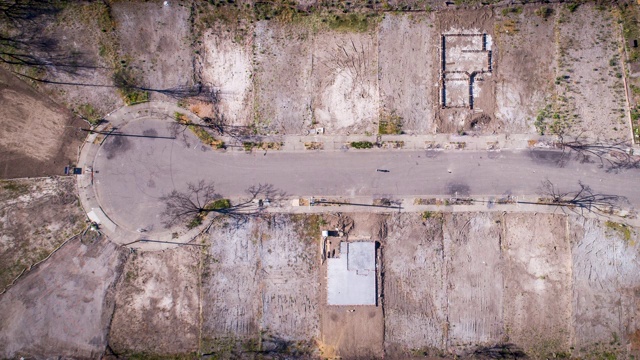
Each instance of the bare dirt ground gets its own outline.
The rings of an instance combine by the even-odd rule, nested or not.
[[[553,353],[562,353],[569,352],[571,337],[571,246],[566,234],[567,221],[566,217],[547,214],[528,215],[516,214],[507,214],[504,219],[505,237],[502,243],[502,248],[505,259],[504,274],[504,315],[505,331],[509,341],[519,345],[529,354],[536,357],[543,357]]]
[[[505,342],[504,311],[504,304],[509,302],[509,297],[505,298],[503,285],[505,274],[501,245],[502,229],[500,215],[491,213],[479,214],[462,213],[464,214],[447,214],[444,219],[444,265],[446,277],[448,321],[448,346],[459,353],[481,346]]]
[[[203,309],[202,352],[228,356],[246,356],[258,348],[267,353],[285,351],[302,356],[309,356],[310,346],[319,338],[319,227],[320,218],[316,216],[277,215],[265,219],[249,222],[238,227],[232,222],[223,222],[214,227],[211,232],[203,279]]]
[[[544,21],[535,13],[540,6],[524,6],[521,13],[509,12],[505,15],[500,15],[496,20],[495,30],[497,79],[496,90],[496,118],[502,122],[504,132],[511,133],[536,133],[534,124],[537,114],[553,100],[556,49],[553,45],[555,33],[554,18]]]
[[[305,134],[312,127],[312,83],[311,79],[313,66],[311,31],[308,27],[300,25],[282,24],[275,22],[260,21],[256,25],[254,39],[254,83],[255,95],[254,121],[258,132],[263,133],[290,134]]]
[[[444,259],[442,220],[438,218],[432,218],[424,221],[417,215],[402,215],[392,219],[387,227],[388,235],[382,247],[384,261],[383,265],[385,324],[385,352],[392,356],[408,355],[412,351],[424,352],[430,349],[445,349],[446,329],[446,313],[443,263]]]
[[[569,230],[571,240],[573,293],[572,298],[572,321],[574,344],[576,354],[583,355],[593,354],[601,356],[624,358],[627,354],[636,356],[640,355],[640,320],[638,316],[640,307],[640,281],[637,276],[640,266],[639,237],[636,229],[625,228],[613,223],[605,223],[571,217]]]
[[[0,109],[0,155],[0,177],[7,178],[34,176],[63,175],[65,165],[73,164],[76,160],[78,148],[85,133],[76,129],[84,123],[73,117],[70,112],[36,91],[28,85],[4,69],[0,68],[0,101],[3,105]]]
[[[114,306],[114,285],[121,273],[125,255],[117,246],[107,240],[84,241],[80,239],[75,239],[69,242],[45,262],[35,268],[4,294],[0,296],[0,358],[48,358],[54,356],[69,358],[98,358],[104,353],[107,342],[107,335]]]
[[[150,253],[132,254],[126,264],[119,282],[116,287],[115,310],[109,334],[109,345],[115,354],[127,355],[146,353],[165,355],[196,352],[199,348],[200,266],[200,247],[183,247],[176,249]]]
[[[133,69],[140,76],[143,86],[153,89],[170,89],[182,86],[185,87],[194,85],[193,56],[191,40],[190,2],[171,1],[168,6],[164,6],[162,0],[144,3],[126,2],[116,2],[112,4],[112,14],[115,21],[122,59],[127,61],[127,66]],[[159,94],[151,93],[152,97],[163,97]]]
[[[189,355],[197,352],[215,358],[248,358],[287,355],[296,358],[334,357],[351,358],[408,358],[446,356],[490,358],[497,353],[526,354],[535,359],[570,355],[585,357],[624,357],[640,351],[640,324],[636,314],[640,303],[640,282],[636,276],[640,268],[640,238],[637,230],[618,224],[559,214],[435,213],[374,214],[275,215],[238,224],[221,218],[196,245],[152,253],[130,254],[125,264],[124,253],[101,241],[72,240],[40,266],[19,280],[0,300],[0,350],[3,356],[54,354],[77,357],[100,355],[108,342],[115,355]],[[338,307],[326,305],[325,267],[320,263],[319,231],[339,227],[348,235],[331,242],[368,240],[381,242],[379,257],[381,305],[377,306]],[[22,323],[32,312],[39,325],[26,328]],[[82,320],[87,325],[80,336],[70,325]],[[95,289],[95,293],[87,297],[87,289]]]
[[[313,112],[314,120],[330,134],[373,133],[377,130],[375,124],[379,114],[379,99],[376,73],[378,68],[377,59],[377,39],[374,34],[366,33],[340,33],[323,31],[314,36],[313,65],[314,69],[312,81],[314,85]]]
[[[209,104],[199,104],[201,116],[209,116],[217,111],[232,125],[256,125],[255,132],[267,134],[304,134],[316,127],[324,127],[328,134],[338,135],[375,133],[381,117],[396,116],[401,119],[403,131],[409,134],[448,133],[471,134],[561,132],[572,135],[598,136],[602,139],[627,139],[629,135],[620,56],[621,38],[615,15],[585,3],[572,12],[565,5],[517,5],[406,14],[386,13],[379,24],[373,19],[368,31],[332,31],[325,25],[313,24],[319,17],[258,21],[250,11],[237,4],[195,5],[192,10],[188,1],[175,1],[166,6],[160,0],[141,4],[115,2],[109,6],[99,3],[68,5],[46,28],[46,34],[58,40],[78,65],[70,72],[58,67],[48,71],[51,81],[100,85],[94,87],[42,84],[38,86],[54,98],[83,116],[96,118],[122,104],[112,80],[115,69],[124,68],[143,87],[159,90],[185,90],[200,81],[219,90],[217,110],[212,111]],[[478,75],[473,85],[474,109],[456,108],[440,109],[438,77],[440,34],[453,31],[487,33],[492,39],[493,73]],[[442,3],[390,2],[385,8],[426,9],[440,8]],[[465,83],[450,82],[452,93],[466,94]],[[450,99],[465,105],[465,96]],[[156,92],[151,92],[151,98],[168,98]]]
[[[375,359],[384,357],[384,330],[384,318],[382,306],[356,306],[352,307],[338,306],[325,306],[322,315],[321,320],[323,331],[322,342],[323,350],[322,355],[331,358],[335,356],[345,359]]]
[[[379,27],[379,45],[378,49],[380,106],[382,114],[395,114],[402,118],[402,131],[409,134],[422,134],[435,133],[434,110],[438,105],[437,80],[437,66],[436,57],[432,56],[437,35],[433,27],[435,16],[431,14],[417,14],[412,16],[389,14],[384,17]]]
[[[75,193],[74,179],[70,177],[32,180],[0,181],[0,250],[0,292],[8,286],[21,272],[37,262],[45,258],[56,248],[73,235],[78,234],[86,227],[85,218]]]
[[[204,83],[210,83],[220,92],[218,105],[219,116],[223,117],[226,123],[232,125],[247,126],[253,123],[253,86],[251,77],[253,72],[251,37],[237,37],[228,32],[208,30],[203,36],[203,59],[200,68],[200,77]]]
[[[638,279],[631,275],[638,267],[638,236],[633,229],[563,215],[543,214],[486,214],[478,213],[444,214],[431,213],[426,219],[414,213],[391,217],[387,225],[388,237],[383,243],[384,267],[385,350],[387,356],[394,358],[429,355],[436,356],[451,351],[460,355],[490,356],[494,344],[513,344],[533,358],[543,358],[557,354],[572,354],[582,356],[627,355],[637,351],[637,332]]]
[[[115,45],[111,36],[112,24],[109,24],[109,9],[105,4],[96,2],[90,3],[72,2],[63,8],[55,21],[49,23],[45,31],[46,36],[57,40],[57,47],[74,60],[62,62],[78,65],[74,68],[64,67],[49,67],[47,80],[69,84],[63,85],[36,83],[39,88],[43,90],[59,103],[64,104],[71,110],[78,114],[91,118],[110,112],[123,104],[115,88],[112,87],[112,78],[113,68],[109,58],[110,47]],[[83,83],[92,86],[82,86]]]
[[[623,75],[621,55],[622,37],[616,19],[609,10],[597,10],[594,5],[584,4],[571,14],[566,8],[559,8],[557,31],[559,39],[557,75],[556,79],[557,105],[561,120],[569,125],[571,134],[582,134],[590,138],[599,138],[603,141],[612,140],[631,140],[627,114],[626,96],[622,77]]]

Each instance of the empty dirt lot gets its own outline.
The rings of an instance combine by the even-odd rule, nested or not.
[[[418,356],[490,356],[496,352],[525,353],[536,359],[557,356],[625,356],[638,352],[638,322],[640,253],[637,230],[614,223],[558,214],[432,213],[375,214],[276,215],[241,223],[221,218],[194,245],[157,252],[126,254],[99,240],[69,242],[51,258],[21,279],[0,298],[3,333],[0,342],[2,356],[53,354],[73,356],[102,354],[108,342],[110,352],[123,355],[148,355],[207,354],[219,358],[253,358],[257,352],[266,356],[285,354],[298,358],[332,357],[403,358]],[[326,305],[325,265],[321,264],[320,230],[337,228],[345,230],[345,237],[331,237],[332,247],[342,241],[376,241],[380,245],[378,261],[380,302],[378,306],[339,307]],[[89,312],[95,320],[84,320],[86,337],[63,337],[72,333],[62,328],[56,337],[43,338],[36,334],[51,328],[55,316],[68,320]],[[68,305],[79,299],[85,300],[80,311],[54,311],[27,334],[20,330],[26,315],[15,318],[14,313],[25,314],[47,308],[78,309],[78,305]],[[45,275],[53,285],[71,278],[83,287],[56,286],[46,291],[32,291],[32,282]],[[108,278],[89,299],[85,291],[94,287],[97,276]],[[39,304],[35,308],[23,304]]]
[[[552,354],[585,354],[624,353],[627,345],[635,342],[636,317],[627,311],[639,305],[640,297],[631,294],[639,287],[638,279],[628,282],[625,275],[630,268],[638,269],[638,248],[635,241],[637,233],[625,234],[609,224],[561,215],[477,214],[466,213],[431,217],[424,220],[415,215],[393,217],[388,224],[389,235],[383,244],[385,280],[385,343],[388,354],[427,354],[436,355],[447,349],[462,354],[498,344],[514,343],[534,358],[543,358]],[[599,312],[584,314],[585,307],[611,309],[612,313],[623,313],[624,331],[619,321],[602,319],[606,330],[597,332],[596,341],[589,330],[594,324],[589,316],[602,316]],[[603,258],[596,263],[617,268],[621,275],[602,289],[593,275],[598,271],[611,272],[592,269],[594,256]],[[594,249],[594,237],[607,244]],[[592,236],[584,237],[585,228]]]
[[[66,7],[53,18],[46,18],[45,34],[70,49],[79,69],[73,71],[51,68],[44,75],[67,85],[43,84],[42,88],[57,102],[66,104],[81,116],[96,119],[121,104],[118,89],[112,87],[116,75],[126,74],[132,84],[150,90],[151,98],[166,98],[163,94],[177,96],[200,83],[213,86],[217,103],[202,104],[199,113],[210,116],[214,113],[230,125],[249,126],[257,134],[304,134],[317,127],[323,127],[328,135],[376,134],[380,120],[392,116],[401,124],[395,131],[411,134],[450,133],[484,134],[505,133],[513,134],[560,133],[629,141],[629,114],[623,82],[622,38],[618,14],[611,8],[585,3],[571,9],[565,4],[534,4],[488,7],[472,10],[371,14],[362,18],[302,12],[268,21],[237,4],[198,5],[177,1],[167,4],[159,1],[137,6],[117,1],[110,5],[75,5]],[[440,98],[441,35],[453,33],[487,35],[491,52],[491,71],[476,75],[472,85],[473,109],[469,109],[467,81],[448,81],[452,103],[463,107],[442,109]],[[207,110],[210,105],[215,105],[216,111]],[[71,24],[73,17],[81,21]]]
[[[79,146],[85,133],[77,129],[85,123],[73,117],[70,112],[36,91],[18,78],[0,67],[0,101],[3,105],[0,109],[0,118],[2,122],[0,129],[0,178],[12,178],[34,176],[61,175],[64,171],[64,167],[75,162]]]

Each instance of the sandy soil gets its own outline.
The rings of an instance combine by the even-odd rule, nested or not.
[[[218,224],[212,231],[203,280],[203,352],[239,356],[258,347],[267,352],[285,349],[301,356],[309,351],[309,347],[319,335],[318,291],[319,233],[312,229],[317,229],[319,218],[315,216],[276,215],[263,220],[259,220],[237,226],[232,222]]]
[[[590,138],[599,138],[604,141],[618,139],[631,140],[628,125],[626,98],[622,76],[623,72],[621,64],[620,53],[621,40],[620,29],[610,11],[597,10],[591,5],[582,5],[573,13],[569,13],[565,8],[560,9],[558,29],[559,35],[559,46],[557,78],[557,106],[561,113],[561,117],[572,123],[571,134],[582,134]]]
[[[121,55],[130,58],[129,67],[134,69],[140,76],[144,86],[153,89],[169,89],[182,86],[190,86],[194,84],[193,59],[190,36],[190,8],[188,2],[173,1],[167,6],[163,6],[162,0],[144,3],[130,2],[116,2],[112,4],[112,15],[116,23]],[[151,93],[152,98],[163,98],[161,94]]]
[[[253,122],[252,71],[252,54],[250,38],[243,38],[239,44],[229,33],[209,30],[203,36],[204,55],[200,72],[200,76],[203,83],[211,84],[220,92],[219,97],[220,101],[217,105],[219,113],[225,120],[227,124],[245,126],[249,125]]]
[[[433,54],[433,45],[437,34],[433,28],[434,15],[418,14],[411,16],[388,14],[382,21],[379,31],[379,86],[381,111],[388,114],[395,113],[402,118],[402,130],[409,134],[413,133],[422,134],[435,133],[434,114],[434,108],[438,106],[437,80],[437,65],[436,58]]]
[[[47,256],[67,239],[83,230],[86,226],[84,213],[79,206],[75,191],[74,179],[70,177],[32,180],[10,181],[0,182],[0,246],[0,291],[6,287],[24,270]]]
[[[384,330],[384,319],[382,306],[366,306],[348,307],[342,306],[325,306],[321,319],[323,334],[321,343],[323,347],[323,356],[329,357],[338,356],[343,359],[374,359],[383,358],[384,354]]]
[[[75,162],[79,145],[86,134],[76,128],[83,126],[83,122],[72,117],[71,113],[36,91],[28,85],[4,69],[0,68],[0,101],[3,105],[0,109],[0,155],[0,178],[9,178],[33,176],[63,175],[64,167]]]
[[[565,216],[548,214],[527,215],[519,214],[507,214],[504,219],[505,237],[502,243],[503,252],[506,261],[504,269],[504,315],[505,331],[510,342],[517,344],[534,357],[543,357],[553,353],[569,353],[571,337],[571,247],[566,234],[567,221]]]
[[[387,226],[388,236],[382,247],[384,262],[383,267],[384,277],[385,339],[385,349],[387,353],[394,356],[402,354],[414,349],[445,349],[447,327],[446,322],[446,298],[444,266],[443,232],[441,219],[435,218],[424,221],[416,214],[405,214],[393,218]]]
[[[464,214],[446,214],[445,219],[444,244],[448,317],[448,347],[459,353],[481,346],[488,346],[505,342],[505,333],[503,308],[505,303],[509,303],[510,299],[504,295],[504,262],[501,247],[502,228],[500,216],[496,214]]]
[[[638,309],[640,308],[640,280],[637,275],[640,268],[640,240],[637,230],[631,229],[628,235],[602,222],[571,217],[569,230],[572,241],[572,279],[573,287],[572,306],[573,310],[572,321],[574,344],[577,354],[583,355],[592,354],[614,354],[624,359],[626,349],[630,349],[630,353],[636,356],[640,355],[640,321]]]
[[[79,238],[69,242],[49,259],[27,274],[14,286],[0,297],[0,358],[49,358],[54,356],[68,358],[99,358],[104,353],[107,343],[107,337],[114,306],[114,285],[122,271],[125,254],[113,244],[106,240],[84,243]]]
[[[495,117],[503,123],[503,131],[507,133],[536,133],[534,124],[537,114],[549,104],[553,99],[556,49],[553,45],[554,33],[554,18],[544,22],[535,13],[539,6],[524,6],[521,14],[510,13],[505,16],[501,15],[496,26],[499,29],[509,29],[504,25],[513,22],[518,31],[497,31],[495,39],[497,47],[496,56],[497,79],[496,90],[496,106]]]
[[[313,120],[329,134],[372,133],[377,131],[375,124],[379,114],[379,99],[376,73],[378,68],[377,60],[377,41],[375,34],[359,33],[320,32],[314,37],[313,64],[314,68],[313,75],[314,92],[313,105]]]
[[[115,310],[109,335],[109,345],[115,354],[131,354],[150,353],[165,355],[196,352],[198,350],[200,321],[199,315],[200,297],[199,269],[200,255],[200,248],[195,247],[185,247],[159,252],[134,254],[129,257],[117,287]]]
[[[260,21],[256,25],[254,39],[254,84],[255,94],[254,121],[259,133],[292,134],[305,134],[312,126],[312,83],[311,79],[313,66],[311,31],[308,27],[282,24],[275,22]]]

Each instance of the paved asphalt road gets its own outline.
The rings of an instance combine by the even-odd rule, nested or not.
[[[557,164],[561,154],[555,151],[531,150],[493,152],[453,151],[444,152],[376,150],[323,151],[302,153],[256,152],[249,154],[235,150],[222,153],[201,145],[189,131],[180,133],[175,140],[163,138],[175,136],[174,124],[156,120],[137,120],[121,129],[122,133],[144,136],[110,136],[100,150],[94,164],[97,195],[104,211],[120,226],[133,230],[138,228],[159,229],[163,205],[158,198],[174,189],[184,190],[187,183],[202,180],[214,182],[218,192],[227,197],[246,196],[246,189],[257,184],[271,184],[291,195],[308,196],[358,196],[391,197],[429,195],[448,195],[454,190],[460,191],[461,195],[484,196],[509,194],[514,195],[539,195],[542,181],[549,179],[562,190],[578,190],[578,180],[590,186],[597,192],[626,196],[635,207],[640,204],[640,170],[628,170],[617,173],[608,173],[594,164],[582,164],[571,160],[562,167]],[[379,172],[375,169],[387,169],[388,173]]]

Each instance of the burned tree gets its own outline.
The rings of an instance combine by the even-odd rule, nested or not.
[[[570,210],[581,215],[585,212],[597,214],[612,214],[615,210],[620,210],[622,205],[628,204],[628,200],[623,196],[617,195],[603,194],[595,192],[588,186],[579,181],[579,189],[574,191],[561,191],[548,179],[542,182],[541,191],[541,197],[538,203],[546,205],[553,205]]]
[[[562,161],[568,156],[575,154],[577,160],[583,163],[598,162],[601,167],[605,168],[609,172],[614,172],[626,169],[635,169],[640,168],[640,157],[634,155],[631,146],[627,141],[621,140],[607,143],[596,140],[592,141],[581,135],[571,140],[566,140],[564,136],[560,136],[557,146],[561,148],[563,153]]]
[[[213,183],[200,180],[197,184],[189,183],[186,191],[180,191],[174,190],[159,199],[165,204],[165,208],[161,215],[165,227],[169,228],[175,225],[184,224],[189,228],[200,226],[209,214],[213,213],[234,219],[238,223],[242,223],[253,217],[261,215],[264,211],[265,202],[281,201],[287,194],[276,189],[271,184],[260,184],[247,189],[248,197],[235,204],[215,191],[215,187]]]

